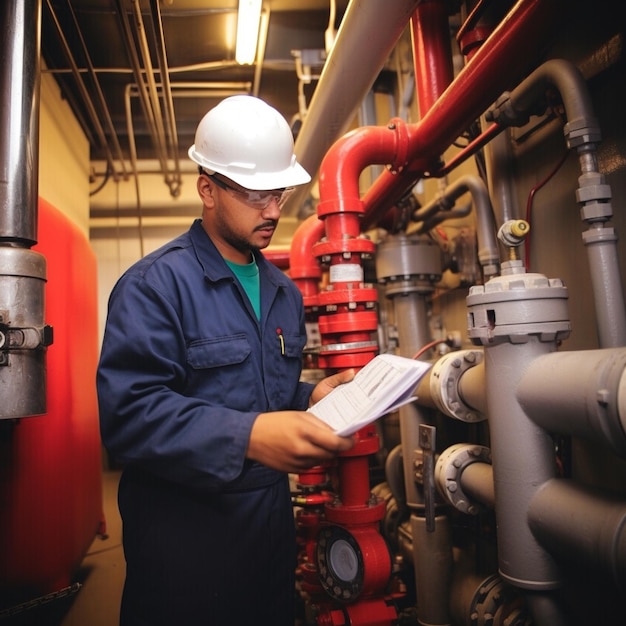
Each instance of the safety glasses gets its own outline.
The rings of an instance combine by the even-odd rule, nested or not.
[[[251,190],[243,188],[234,187],[222,179],[213,174],[209,174],[205,171],[201,172],[211,179],[219,187],[227,191],[232,192],[240,197],[241,201],[252,208],[263,210],[267,208],[274,199],[280,208],[281,208],[294,191],[294,187],[264,191]]]

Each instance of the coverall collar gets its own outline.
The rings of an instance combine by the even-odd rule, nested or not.
[[[232,278],[232,273],[215,245],[202,226],[202,219],[196,219],[190,229],[190,238],[197,257],[203,268],[206,277],[211,281],[216,282],[223,279]],[[289,280],[283,273],[267,272],[269,262],[260,251],[254,251],[253,253],[261,275],[265,275],[277,287],[285,287],[289,284]]]

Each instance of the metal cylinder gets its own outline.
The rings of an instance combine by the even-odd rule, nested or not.
[[[626,589],[626,504],[616,498],[592,492],[591,488],[577,485],[569,481],[554,479],[545,484],[532,500],[528,512],[529,526],[542,544],[549,548],[551,552],[567,562],[581,563],[595,571],[601,571],[612,577],[619,588]]]
[[[22,245],[32,246],[36,241],[38,186],[38,159],[41,4],[41,0],[18,0],[0,3],[0,22],[3,26],[3,36],[0,40],[0,54],[3,70],[0,74],[0,111],[3,131],[0,135],[0,241],[15,240]]]
[[[536,274],[526,274],[518,261],[503,263],[503,276],[491,280],[481,287],[472,287],[467,298],[469,334],[475,343],[484,345],[487,410],[489,418],[495,493],[495,509],[498,522],[498,555],[501,576],[514,585],[531,590],[550,590],[560,585],[561,574],[553,558],[532,534],[527,521],[527,507],[541,485],[555,477],[554,449],[550,434],[536,425],[526,414],[516,398],[516,391],[523,374],[534,360],[556,350],[556,342],[569,334],[570,324],[567,309],[567,291],[561,281]]]
[[[622,398],[626,397],[626,347],[613,349],[554,352],[535,360],[521,378],[516,395],[526,414],[537,424],[549,432],[571,435],[591,440],[610,447],[622,457],[626,457],[626,413]]]
[[[449,612],[449,597],[452,579],[453,563],[453,558],[451,546],[451,530],[447,517],[442,515],[435,518],[435,532],[428,532],[426,518],[412,514],[410,521],[413,543],[413,553],[416,582],[418,617],[418,624],[432,626],[437,625],[441,626],[451,624]]]
[[[1,392],[0,419],[8,419],[38,415],[46,412],[45,347],[48,342],[43,337],[45,332],[44,317],[44,290],[46,278],[46,260],[39,252],[20,248],[0,247],[0,336],[4,337],[0,351],[0,388]],[[34,345],[20,345],[16,342],[11,342],[9,337],[18,332],[29,334],[37,334],[40,340]]]

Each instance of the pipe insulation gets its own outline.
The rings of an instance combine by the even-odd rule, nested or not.
[[[622,456],[626,456],[626,349],[622,348],[550,353],[539,357],[532,362],[522,376],[516,390],[517,400],[527,416],[548,432],[573,435],[596,441],[608,446]]]
[[[528,520],[529,526],[535,537],[556,557],[570,563],[574,557],[578,563],[583,563],[597,571],[602,571],[610,575],[620,589],[626,589],[626,502],[599,495],[584,487],[563,479],[554,479],[547,482],[539,489],[530,503],[528,511]]]

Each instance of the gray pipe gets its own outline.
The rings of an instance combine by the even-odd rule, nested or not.
[[[159,115],[156,121],[154,105],[160,110],[158,103],[158,95],[154,104],[150,92],[143,77],[143,73],[125,5],[121,0],[115,0],[117,8],[116,14],[119,20],[121,30],[135,79],[139,98],[149,132],[167,185],[172,189],[178,185],[178,181],[172,181],[169,171],[163,126]],[[140,22],[135,26],[143,31],[143,23],[139,7],[135,17]],[[151,70],[146,72],[146,79],[152,80]],[[160,129],[156,128],[158,122]],[[149,55],[148,51],[143,52]]]
[[[0,3],[0,22],[3,26],[3,35],[0,39],[2,70],[0,74],[0,113],[2,121],[2,131],[0,135],[0,241],[12,240],[29,247],[36,243],[37,230],[38,179],[39,153],[38,149],[39,133],[41,0],[12,0]]]
[[[72,17],[90,78],[94,85],[101,113],[98,113],[85,83],[59,21],[54,7],[51,0],[47,0],[47,8],[54,23],[59,39],[78,89],[83,99],[89,117],[93,125],[107,162],[108,169],[113,176],[117,177],[114,159],[118,160],[124,179],[127,175],[122,152],[112,119],[103,94],[101,86],[73,8],[68,0],[68,8]],[[101,114],[103,116],[113,145],[113,150],[109,146],[104,129],[100,121]],[[115,151],[115,158],[112,151]]]
[[[486,185],[478,176],[466,175],[459,178],[446,188],[442,195],[422,207],[414,213],[412,220],[417,221],[427,220],[430,216],[452,207],[458,198],[469,192],[473,198],[476,215],[478,250],[478,257],[486,278],[490,278],[498,273],[500,259],[493,210]]]
[[[560,574],[555,562],[531,534],[525,518],[528,504],[541,484],[555,476],[553,443],[550,435],[531,421],[514,399],[514,393],[519,377],[532,361],[551,349],[550,345],[532,339],[522,346],[504,343],[485,350],[485,365],[487,388],[487,399],[494,471],[496,512],[498,523],[498,549],[501,575],[512,584],[527,589],[552,589],[560,585]]]
[[[391,2],[350,2],[344,16],[334,45],[328,57],[302,126],[295,143],[295,152],[300,163],[314,177],[327,151],[334,142],[347,131],[363,99],[370,89],[408,23],[420,0],[395,0]],[[296,215],[311,186],[303,185],[298,188],[283,209],[283,215]]]
[[[623,401],[626,396],[626,348],[567,352],[557,352],[539,357],[526,369],[517,388],[516,396],[526,415],[542,428],[549,432],[573,435],[596,441],[611,448],[622,456],[626,456],[626,408]]]
[[[174,165],[174,177],[170,184],[170,190],[173,197],[179,197],[182,183],[179,154],[179,148],[174,106],[170,81],[167,55],[159,0],[151,0],[150,4],[154,34],[156,41],[156,47],[161,81],[167,133],[171,147],[171,155]],[[158,102],[159,98],[155,87],[153,98]]]
[[[511,140],[507,132],[497,134],[484,148],[487,180],[488,187],[491,193],[491,197],[496,223],[502,224],[510,220],[520,219],[524,216],[519,207],[514,190],[513,175],[514,170]]]
[[[450,601],[450,593],[453,571],[453,562],[451,530],[447,517],[442,515],[435,518],[435,532],[428,532],[426,518],[412,515],[410,520],[411,524],[412,545],[417,594],[416,603],[418,614],[418,623],[425,626],[446,626],[451,624],[449,611]]]
[[[562,479],[554,479],[544,484],[531,501],[528,511],[528,523],[534,535],[551,553],[567,562],[583,563],[597,571],[602,571],[612,577],[619,588],[626,589],[626,503],[593,493],[589,489]]]
[[[40,253],[29,249],[36,242],[37,230],[38,186],[41,1],[37,0],[17,0],[0,3],[0,21],[6,29],[0,44],[3,67],[0,73],[0,103],[3,129],[0,133],[0,407],[0,419],[10,419],[46,413],[45,347],[52,342],[50,328],[44,325],[44,291],[46,276],[46,260]]]
[[[591,274],[600,343],[601,347],[617,347],[626,345],[626,313],[617,250],[617,238],[614,229],[603,225],[612,218],[611,189],[598,169],[596,157],[596,145],[600,140],[600,132],[584,77],[576,66],[566,60],[554,59],[543,64],[509,94],[502,97],[491,114],[494,120],[517,124],[535,110],[538,102],[543,104],[546,89],[550,84],[557,89],[563,101],[567,120],[564,130],[568,147],[577,150],[582,172],[576,194],[577,200],[582,206],[581,217],[589,226],[589,230],[583,233],[583,240],[586,247]]]
[[[489,508],[493,508],[495,503],[495,497],[493,473],[493,468],[490,464],[477,462],[468,465],[461,474],[461,485],[465,493],[472,497],[474,501],[479,502]]]
[[[495,489],[495,510],[498,523],[498,554],[501,575],[513,585],[535,591],[555,589],[560,583],[560,572],[551,556],[533,537],[525,520],[528,504],[540,486],[555,476],[554,449],[550,434],[531,421],[515,398],[520,379],[534,361],[541,356],[556,351],[556,340],[568,336],[570,327],[567,309],[567,291],[560,281],[537,274],[525,274],[519,261],[508,261],[502,264],[502,276],[494,278],[484,285],[472,287],[467,298],[468,312],[468,335],[474,343],[484,345],[485,382]]]

